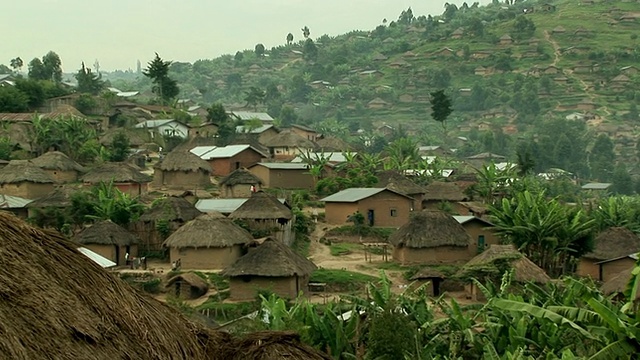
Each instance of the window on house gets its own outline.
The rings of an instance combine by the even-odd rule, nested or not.
[[[397,217],[397,209],[395,208],[391,208],[390,211],[390,216],[393,217]]]

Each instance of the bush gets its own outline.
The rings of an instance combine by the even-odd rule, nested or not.
[[[310,282],[318,282],[327,284],[327,287],[334,291],[358,291],[363,289],[367,283],[368,283],[378,280],[376,277],[356,272],[346,271],[348,270],[323,269],[318,269],[310,276]]]

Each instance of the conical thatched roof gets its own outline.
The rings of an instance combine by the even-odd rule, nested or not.
[[[467,200],[468,197],[463,192],[456,184],[449,182],[444,182],[434,181],[428,185],[425,189],[425,194],[423,198],[424,200],[433,201],[462,201]]]
[[[425,194],[425,189],[404,176],[395,171],[385,171],[375,175],[378,179],[378,183],[373,187],[385,187],[389,189],[400,193],[406,195]]]
[[[115,135],[120,133],[125,135],[128,138],[130,146],[138,147],[144,145],[146,142],[144,138],[140,134],[134,130],[121,128],[113,128],[106,131],[99,141],[101,145],[109,146],[113,141]]]
[[[296,133],[286,130],[288,131],[283,131],[276,135],[265,140],[263,144],[268,147],[289,147],[307,149],[311,149],[315,148],[315,144],[310,140]]]
[[[389,237],[389,242],[395,246],[402,246],[410,248],[431,248],[443,246],[468,247],[472,240],[463,227],[453,217],[448,214],[438,210],[424,210],[422,211],[413,213],[409,222],[401,227]]]
[[[140,221],[147,222],[161,220],[186,222],[194,219],[202,213],[192,204],[183,197],[173,196],[167,196],[169,197],[160,198],[153,202],[152,206],[143,213],[140,217]]]
[[[113,181],[123,183],[147,183],[152,181],[151,177],[143,173],[136,167],[130,164],[122,162],[115,162],[111,163],[104,163],[88,171],[82,178],[83,181],[89,183],[96,183]]]
[[[224,270],[221,274],[228,277],[245,276],[282,277],[287,277],[296,275],[300,276],[309,275],[317,268],[316,265],[281,242],[269,238],[260,245],[250,251],[239,259],[232,265]]]
[[[173,151],[189,151],[196,147],[201,146],[217,146],[215,139],[210,137],[196,136],[183,143],[175,147]]]
[[[457,276],[462,277],[476,277],[489,274],[496,275],[500,275],[509,268],[514,269],[513,280],[520,282],[527,282],[546,283],[552,281],[547,274],[538,266],[527,258],[512,245],[491,245],[481,253],[473,258],[466,264],[461,269]]]
[[[196,172],[202,171],[207,174],[211,174],[211,167],[209,163],[189,151],[173,150],[156,166],[163,171],[173,171]]]
[[[258,177],[246,169],[242,168],[243,169],[238,169],[234,171],[222,179],[219,183],[220,185],[229,186],[234,186],[240,184],[254,185],[259,184],[263,184],[262,180]]]
[[[223,349],[227,342],[227,335],[206,331],[187,321],[176,311],[134,290],[120,279],[107,273],[98,265],[76,250],[77,245],[63,239],[60,235],[35,228],[7,213],[0,212],[0,286],[2,294],[0,298],[0,319],[3,334],[0,338],[0,357],[8,359],[174,359],[206,360]]]
[[[332,360],[329,356],[325,355],[310,347],[301,343],[299,335],[292,332],[280,332],[264,331],[251,334],[242,339],[238,339],[232,342],[227,348],[230,349],[239,349],[234,353],[228,353],[218,354],[220,359],[233,360],[279,360],[283,359],[290,360]]]
[[[443,273],[437,270],[432,268],[427,267],[420,270],[409,279],[413,281],[417,280],[435,278],[445,279],[446,277]]]
[[[85,245],[89,244],[110,245],[126,246],[136,244],[140,241],[136,236],[120,226],[108,220],[104,220],[91,225],[84,229],[73,238],[76,243]]]
[[[201,296],[207,293],[209,287],[208,283],[199,276],[194,273],[183,273],[175,276],[168,280],[165,287],[168,288],[174,285],[176,281],[183,281],[189,283],[193,287],[198,289]]]
[[[74,188],[64,186],[66,187],[59,187],[47,195],[41,198],[35,200],[27,205],[27,208],[36,208],[57,207],[61,208],[63,207],[67,207],[71,205],[71,196],[80,190]]]
[[[79,164],[71,159],[65,154],[61,152],[57,151],[50,151],[30,161],[35,165],[40,168],[47,170],[72,171],[83,172],[84,168]]]
[[[227,218],[209,214],[204,214],[190,221],[179,228],[164,241],[164,247],[181,248],[191,247],[196,248],[208,248],[213,247],[220,248],[246,244],[253,241],[253,237],[249,232],[237,225]]]
[[[230,218],[235,219],[254,219],[258,220],[269,219],[286,219],[288,220],[292,218],[292,210],[283,204],[276,198],[262,191],[259,191],[252,194],[252,197],[245,201],[242,205],[229,215]]]
[[[640,237],[639,237],[627,228],[619,227],[613,227],[603,231],[595,237],[593,251],[585,255],[584,258],[598,260],[607,260],[621,257],[640,252]]]
[[[333,151],[336,152],[343,152],[352,150],[353,147],[342,139],[334,137],[325,137],[316,141],[317,148],[325,152]]]
[[[603,293],[608,295],[618,293],[624,293],[630,280],[632,276],[632,272],[635,267],[631,267],[622,271],[614,277],[602,284],[601,289]],[[638,294],[637,298],[640,298],[640,283],[637,293]]]
[[[34,165],[31,161],[25,160],[11,160],[4,168],[0,169],[0,184],[7,184],[24,182],[41,183],[54,183],[54,180],[42,169]]]

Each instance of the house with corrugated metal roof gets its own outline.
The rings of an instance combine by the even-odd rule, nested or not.
[[[183,138],[187,138],[189,133],[189,127],[186,125],[176,120],[172,119],[158,119],[154,120],[146,120],[135,125],[135,128],[140,129],[147,129],[149,132],[151,137],[154,138],[158,136],[175,136]]]
[[[10,212],[21,218],[26,219],[28,216],[28,211],[26,205],[32,202],[33,200],[15,196],[0,194],[0,210]]]
[[[303,162],[292,163],[290,162],[260,162],[248,168],[249,171],[261,179],[263,183],[263,188],[296,189],[313,189],[315,185],[314,179],[309,170],[309,165]]]
[[[364,221],[366,225],[378,227],[399,227],[408,222],[413,209],[413,198],[396,191],[386,188],[350,188],[321,199],[325,204],[325,219],[327,223],[337,225],[348,224],[353,223],[353,219],[354,214],[359,213],[364,217]]]
[[[229,115],[237,120],[243,121],[258,120],[264,123],[273,124],[274,120],[268,113],[260,112],[236,111],[231,111],[227,113]]]
[[[238,169],[243,168],[247,168],[267,157],[268,156],[252,146],[247,144],[242,144],[238,145],[230,145],[221,147],[215,146],[197,146],[189,151],[209,163],[212,169],[212,175],[217,176],[226,176]]]

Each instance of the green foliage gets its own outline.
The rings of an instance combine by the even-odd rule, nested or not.
[[[256,45],[254,51],[257,57],[263,57],[265,53],[265,46],[262,44],[260,43]]]
[[[445,137],[447,136],[446,122],[453,110],[450,98],[445,94],[444,90],[438,90],[431,93],[431,116],[433,119],[441,124]]]
[[[80,148],[90,140],[95,140],[96,136],[95,131],[86,120],[72,117],[69,118],[61,117],[43,120],[35,116],[32,120],[32,127],[29,134],[32,147],[35,153],[40,155],[52,148],[60,151],[66,154],[73,159],[79,159]]]
[[[29,219],[30,222],[41,228],[52,228],[65,234],[70,235],[66,230],[68,230],[70,225],[73,221],[69,213],[66,209],[57,207],[48,207],[46,208],[35,208],[31,210],[32,215]]]
[[[75,75],[76,80],[78,81],[77,91],[81,93],[87,93],[93,95],[97,95],[104,87],[104,83],[101,79],[101,74],[96,75],[96,74],[92,72],[90,68],[85,67],[84,61],[82,62],[81,67]]]
[[[35,58],[28,64],[29,70],[28,75],[31,80],[48,80],[59,84],[62,80],[62,69],[61,67],[62,63],[60,58],[54,51],[50,51],[40,59]]]
[[[356,236],[371,237],[386,241],[389,237],[396,229],[394,228],[369,227],[369,226],[341,226],[329,230],[326,233],[327,236]],[[364,216],[362,222],[363,225],[364,225]]]
[[[167,104],[179,94],[179,89],[176,81],[169,77],[169,68],[173,62],[162,60],[156,52],[155,54],[155,58],[149,62],[147,67],[142,74],[151,79],[154,85],[152,90],[163,104]]]
[[[318,51],[317,47],[313,41],[312,39],[306,39],[304,44],[303,51],[303,58],[308,61],[316,61],[318,57]]]
[[[120,133],[115,134],[110,145],[110,154],[109,161],[116,162],[120,162],[125,160],[129,157],[129,153],[130,147],[129,138],[122,132],[118,132]]]
[[[2,86],[0,89],[0,112],[7,112],[11,113],[20,112],[26,112],[29,108],[29,99],[27,95],[22,92],[17,88],[12,86]]]
[[[266,93],[261,89],[257,87],[253,86],[246,92],[245,91],[245,96],[244,100],[246,101],[247,106],[252,106],[256,111],[259,104],[264,104],[265,100]]]
[[[10,138],[2,136],[1,138],[0,136],[0,160],[11,160],[12,150],[13,152],[13,146],[11,142]]]
[[[95,186],[89,191],[78,192],[73,194],[71,198],[70,216],[73,220],[75,224],[80,225],[88,222],[100,220],[110,220],[115,223],[126,227],[131,222],[135,222],[145,209],[144,205],[138,202],[138,200],[122,192],[111,183],[101,183]]]
[[[75,100],[74,104],[77,109],[81,112],[86,115],[90,114],[95,111],[98,104],[97,100],[91,95],[87,94],[82,94]]]
[[[355,244],[345,243],[334,243],[329,246],[330,250],[330,254],[333,256],[339,256],[346,255],[352,253],[353,250],[359,247]]]
[[[310,282],[326,283],[328,286],[336,291],[356,291],[363,288],[368,283],[375,280],[375,277],[357,272],[354,272],[345,270],[325,269],[321,268],[313,272],[310,278]]]

